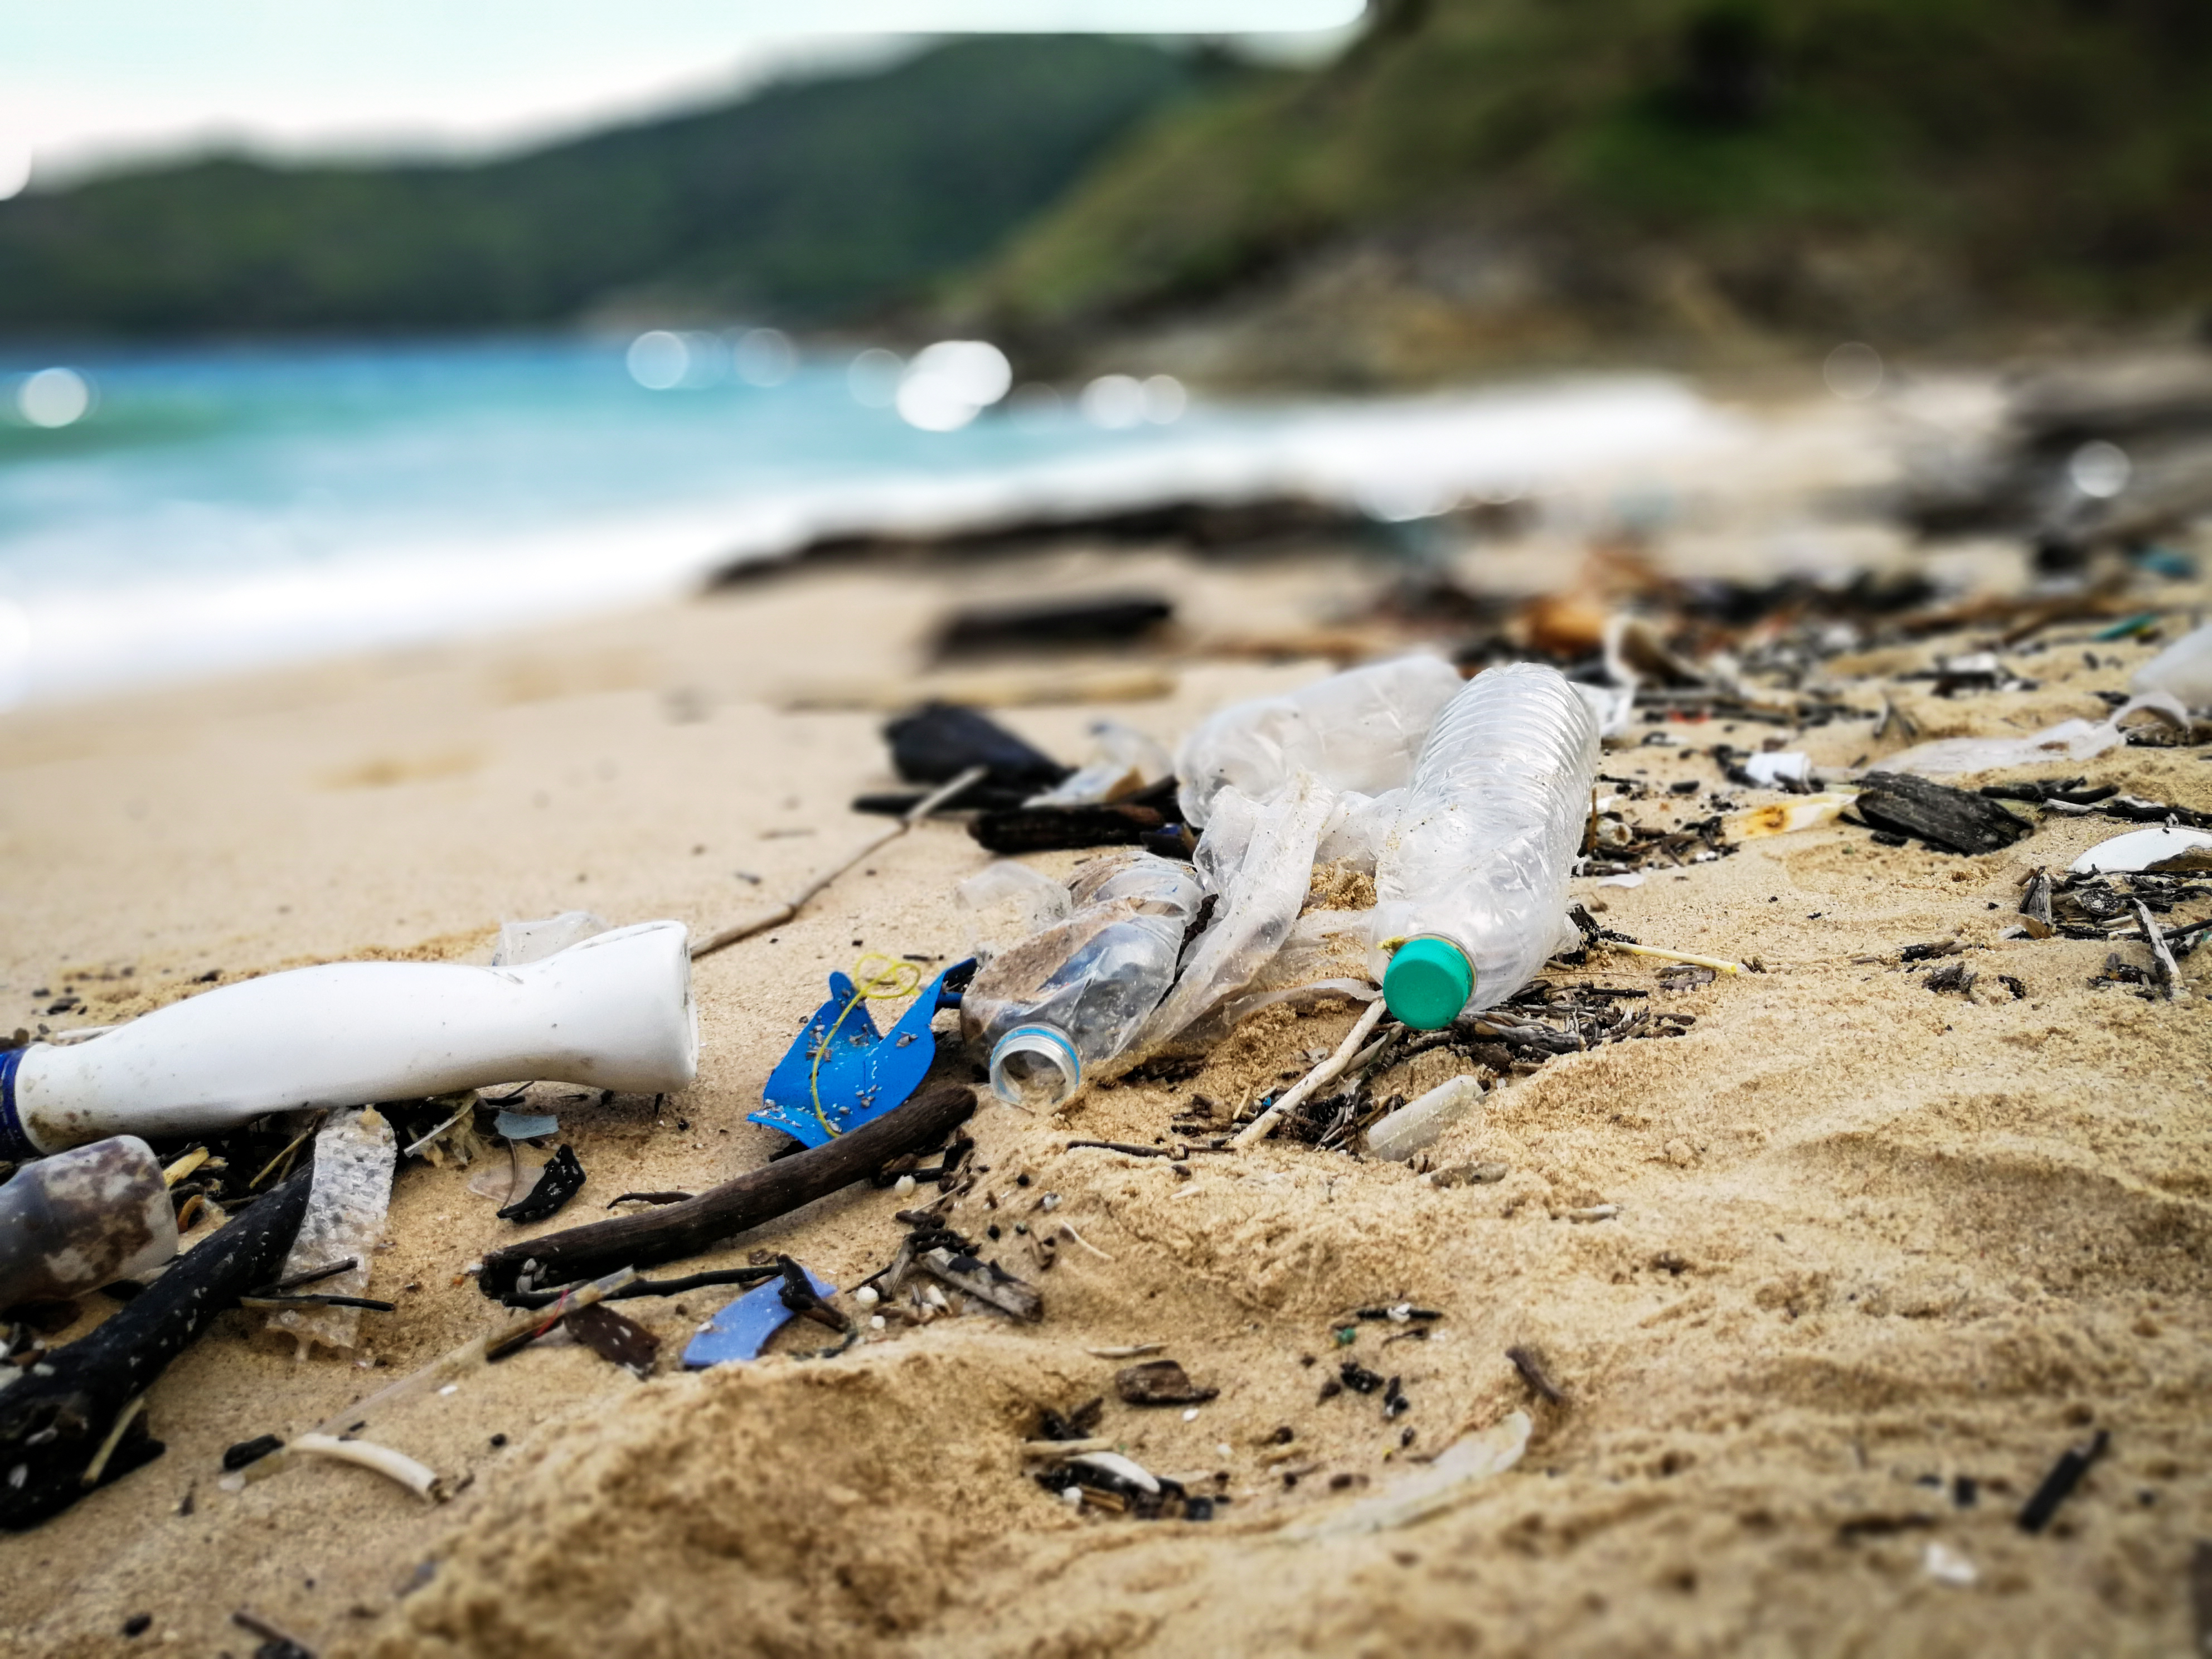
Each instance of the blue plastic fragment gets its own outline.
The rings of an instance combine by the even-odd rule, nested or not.
[[[785,1281],[780,1277],[758,1285],[726,1304],[687,1346],[682,1360],[685,1369],[702,1369],[727,1362],[757,1360],[765,1342],[796,1315],[781,1300]],[[838,1293],[835,1285],[801,1267],[808,1283],[818,1296],[827,1298]]]
[[[830,999],[814,1012],[768,1079],[763,1090],[764,1109],[748,1120],[787,1133],[810,1147],[820,1146],[891,1110],[909,1097],[928,1071],[938,1053],[930,1021],[939,1009],[959,1006],[961,990],[972,977],[976,964],[969,959],[947,968],[922,991],[890,1031],[878,1034],[865,1000],[846,1012],[857,995],[853,981],[842,971],[830,975]],[[833,1029],[836,1036],[823,1055],[817,1079],[822,1119],[813,1110],[815,1050]]]
[[[557,1133],[560,1121],[555,1115],[527,1114],[502,1109],[497,1113],[495,1122],[495,1133],[509,1140],[528,1140]]]

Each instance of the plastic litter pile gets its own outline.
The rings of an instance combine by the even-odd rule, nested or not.
[[[1693,693],[1735,711],[1772,706],[1744,662],[1691,661],[1643,621],[1614,619],[1579,678],[1531,660],[1463,671],[1437,654],[1406,654],[1218,710],[1188,732],[1176,754],[1131,727],[1103,721],[1082,763],[1063,765],[971,708],[932,704],[890,723],[892,760],[917,793],[864,797],[856,806],[900,818],[958,811],[995,851],[1088,850],[1065,880],[1003,860],[945,896],[969,927],[974,956],[926,978],[913,961],[872,957],[838,974],[766,1081],[754,1121],[790,1138],[789,1152],[705,1192],[617,1194],[603,1220],[517,1239],[485,1256],[478,1285],[514,1310],[503,1323],[313,1433],[239,1454],[231,1483],[269,1478],[303,1456],[342,1456],[434,1498],[435,1474],[370,1436],[387,1408],[562,1328],[611,1362],[649,1372],[657,1342],[611,1304],[722,1285],[739,1290],[684,1347],[686,1369],[755,1360],[785,1327],[808,1321],[826,1356],[889,1328],[969,1312],[1034,1322],[1044,1300],[928,1201],[898,1211],[908,1231],[884,1269],[846,1291],[788,1256],[663,1279],[639,1278],[856,1182],[948,1194],[961,1178],[978,1074],[1005,1108],[1044,1117],[1117,1075],[1203,1055],[1263,1006],[1338,1001],[1359,1012],[1334,1051],[1206,1128],[1224,1154],[1273,1138],[1319,1153],[1420,1158],[1501,1079],[1603,1042],[1681,1035],[1691,1022],[1606,987],[1553,985],[1544,970],[1619,952],[1663,958],[1678,983],[1758,968],[1647,945],[1603,927],[1568,891],[1578,873],[1614,883],[1727,855],[1744,839],[1849,820],[1887,842],[1979,854],[2024,841],[2042,816],[2100,814],[2133,825],[2023,890],[2019,932],[2136,942],[2148,961],[2111,960],[2110,976],[2156,998],[2190,995],[2177,963],[2212,932],[2212,918],[2160,922],[2212,888],[2212,820],[2166,804],[2047,777],[1959,788],[1939,780],[2212,738],[2212,627],[2186,634],[2146,665],[2106,720],[1908,746],[1870,769],[1816,772],[1802,752],[1712,750],[1730,784],[1782,799],[1659,830],[1636,819],[1643,785],[1604,773],[1607,750],[1664,739]],[[556,1218],[590,1178],[571,1145],[532,1171],[516,1149],[560,1133],[545,1085],[659,1097],[692,1085],[701,1048],[690,958],[749,935],[742,927],[697,943],[673,920],[616,927],[580,912],[503,928],[491,965],[363,962],[301,969],[214,988],[119,1026],[15,1042],[0,1057],[0,1314],[110,1291],[127,1301],[89,1336],[50,1351],[19,1317],[0,1377],[0,1526],[30,1527],[155,1457],[147,1390],[220,1310],[243,1305],[311,1353],[353,1350],[363,1316],[389,1317],[371,1273],[395,1176],[416,1162],[478,1164],[515,1226]],[[1078,1507],[1204,1519],[1212,1504],[1060,1423],[1041,1431],[1046,1491]],[[1518,1457],[1529,1428],[1518,1416],[1440,1457],[1419,1486],[1346,1510],[1322,1536],[1396,1524]],[[1462,1072],[1413,1099],[1376,1097],[1372,1081],[1411,1054],[1444,1049]],[[1322,879],[1372,884],[1365,907],[1310,908]],[[1131,1383],[1150,1404],[1195,1387],[1173,1365]],[[1790,701],[1796,719],[1833,716],[1839,695],[1802,690]],[[1931,989],[1972,990],[1955,961],[1929,973]],[[1952,663],[1954,678],[2010,672]],[[880,1027],[870,1003],[906,1003]]]

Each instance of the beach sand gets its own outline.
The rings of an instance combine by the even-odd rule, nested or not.
[[[2185,962],[2185,1001],[2089,984],[2112,948],[2100,941],[2005,939],[2024,878],[2126,826],[2057,817],[1986,858],[1880,846],[1844,824],[1743,842],[1731,857],[1575,893],[1644,942],[1762,964],[1683,993],[1660,989],[1652,961],[1608,954],[1555,978],[1647,991],[1654,1010],[1695,1016],[1684,1035],[1572,1054],[1501,1085],[1430,1153],[1433,1168],[1502,1162],[1503,1181],[1439,1187],[1416,1169],[1276,1144],[1178,1163],[1066,1144],[1158,1141],[1194,1094],[1229,1109],[1334,1047],[1354,1018],[1345,1006],[1260,1016],[1184,1081],[1095,1089],[1054,1120],[983,1104],[971,1123],[981,1181],[951,1216],[1045,1297],[1036,1326],[978,1316],[891,1330],[842,1356],[680,1371],[682,1344],[731,1291],[623,1304],[663,1342],[647,1382],[556,1339],[380,1419],[373,1435],[435,1468],[453,1496],[434,1507],[362,1470],[305,1461],[237,1494],[217,1486],[226,1445],[302,1431],[489,1327],[495,1315],[465,1270],[500,1243],[593,1218],[619,1192],[703,1187],[758,1164],[781,1139],[743,1119],[831,972],[869,950],[957,959],[968,942],[950,890],[988,859],[956,824],[926,824],[828,890],[796,921],[700,962],[701,1079],[680,1098],[578,1103],[562,1119],[591,1180],[558,1220],[518,1230],[456,1169],[403,1164],[370,1291],[400,1308],[363,1316],[361,1360],[300,1360],[249,1315],[229,1313],[152,1390],[162,1458],[0,1547],[0,1653],[253,1652],[231,1612],[247,1607],[324,1655],[1486,1653],[2175,1654],[2191,1646],[2191,1554],[2211,1533],[2212,951]],[[583,906],[617,923],[671,915],[704,933],[763,908],[880,827],[846,804],[891,782],[874,712],[783,707],[794,688],[916,682],[929,623],[951,602],[1070,586],[1171,592],[1185,633],[1164,650],[1054,667],[1165,675],[1164,696],[1006,708],[1006,722],[1066,758],[1103,713],[1170,742],[1211,708],[1324,672],[1315,658],[1249,661],[1206,644],[1339,623],[1381,577],[1351,551],[1248,565],[1103,551],[796,571],[695,602],[530,635],[12,715],[0,728],[0,1026],[33,1024],[65,985],[100,1024],[225,978],[370,953],[483,960],[499,922]],[[1041,1413],[1108,1395],[1102,1432],[1152,1469],[1231,1499],[1205,1524],[1073,1514],[1028,1478],[1019,1446]],[[1892,687],[1932,737],[2095,716],[2149,647],[2082,644],[2086,623],[2049,629],[2032,690],[1940,700],[1923,682]],[[1534,1423],[1527,1455],[1440,1516],[1370,1535],[1304,1542],[1285,1533],[1420,1472],[1420,1459],[1519,1410]],[[734,1241],[698,1267],[785,1250],[847,1287],[890,1259],[908,1200],[862,1184]],[[2062,773],[2212,811],[2205,750],[2125,748]],[[1157,1343],[1219,1395],[1191,1413],[1120,1404],[1100,1347]],[[2061,1452],[2106,1430],[2110,1449],[2040,1535],[2014,1518]],[[1899,948],[1956,935],[1981,976],[1971,995],[1932,994]],[[1717,784],[1711,760],[1643,747],[1608,752],[1607,773]],[[1805,732],[1816,766],[1893,751],[1863,719]],[[1408,1410],[1323,1385],[1347,1358],[1399,1381]],[[1576,556],[1548,544],[1495,562],[1528,581],[1573,580]],[[1895,672],[1969,642],[1960,635],[1832,668]],[[1347,1316],[1406,1300],[1443,1314],[1425,1340],[1404,1326]],[[1565,1399],[1540,1399],[1506,1352],[1530,1350]],[[1688,814],[1662,793],[1626,809],[1651,823]],[[1391,1088],[1410,1094],[1443,1073],[1428,1056]]]

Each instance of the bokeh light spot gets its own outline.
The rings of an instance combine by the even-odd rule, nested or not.
[[[905,365],[899,355],[881,348],[870,348],[857,354],[848,368],[848,389],[854,400],[866,408],[890,408],[896,400]]]
[[[2081,445],[2068,459],[2068,475],[2075,488],[2083,495],[2101,501],[2118,495],[2127,486],[2134,471],[2130,457],[2118,444],[2098,439]]]
[[[39,428],[57,428],[70,426],[83,417],[90,410],[94,392],[88,379],[79,371],[64,367],[49,367],[23,378],[16,391],[17,409],[24,420]]]
[[[1170,424],[1181,418],[1188,405],[1188,394],[1182,382],[1173,376],[1163,374],[1151,376],[1142,382],[1145,419],[1154,424]]]
[[[737,377],[747,385],[764,388],[779,386],[790,378],[796,366],[796,353],[789,338],[780,331],[764,327],[748,330],[735,341],[732,347],[732,366]]]
[[[626,362],[629,372],[638,385],[649,390],[665,391],[682,385],[690,370],[692,354],[684,337],[671,331],[655,330],[637,335],[628,349]]]
[[[1131,428],[1143,422],[1146,415],[1146,398],[1143,384],[1130,375],[1114,374],[1096,378],[1085,387],[1079,404],[1085,418],[1096,425],[1109,430]]]
[[[1850,401],[1861,401],[1873,397],[1881,388],[1886,374],[1881,355],[1869,345],[1854,342],[1838,345],[1828,355],[1823,365],[1823,379],[1829,391],[1836,397]]]

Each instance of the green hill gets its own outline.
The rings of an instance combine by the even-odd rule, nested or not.
[[[0,331],[161,333],[322,329],[441,329],[544,324],[627,297],[707,311],[820,321],[912,296],[985,253],[1068,185],[1110,143],[1202,76],[1197,62],[1139,45],[1086,39],[983,38],[947,45],[878,73],[775,87],[732,106],[614,130],[508,160],[477,165],[282,166],[230,158],[155,168],[0,203]]]
[[[1360,45],[1327,70],[1257,78],[1162,116],[1024,232],[967,298],[1041,345],[1206,316],[1246,337],[1229,356],[1244,368],[1413,379],[1492,354],[1575,349],[1577,341],[1771,332],[1958,337],[1999,317],[2136,317],[2212,301],[2212,6],[2191,0],[1386,0]]]

